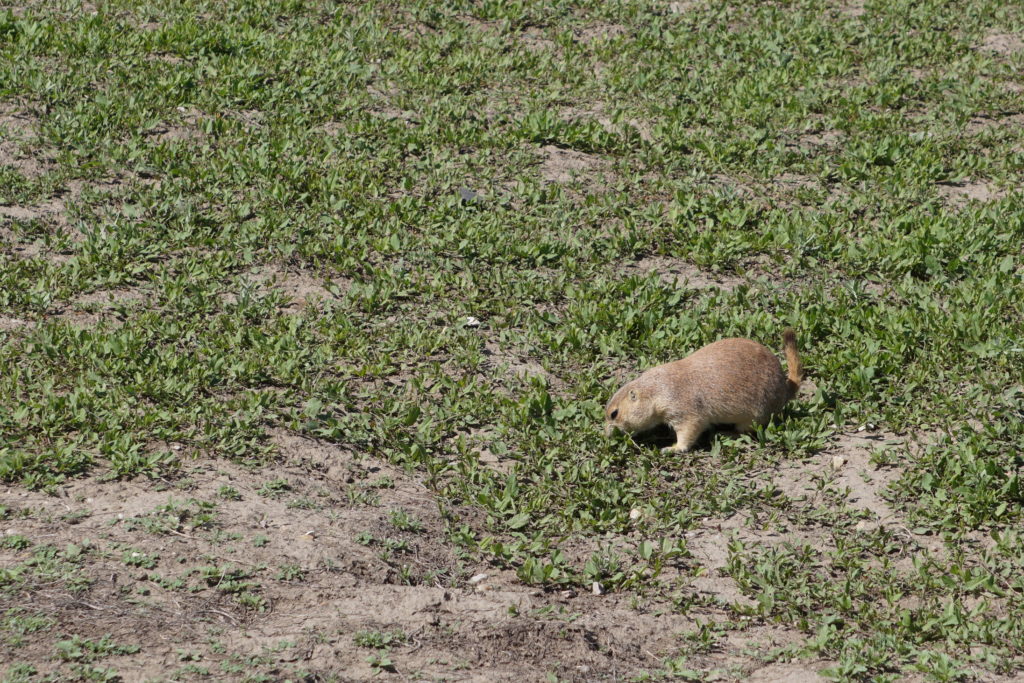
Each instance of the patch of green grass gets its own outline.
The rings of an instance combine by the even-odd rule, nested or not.
[[[264,497],[277,498],[281,496],[286,492],[292,489],[291,483],[284,479],[278,479],[266,482],[257,490],[257,494]]]
[[[353,641],[357,646],[376,649],[384,649],[404,643],[407,639],[407,635],[400,630],[392,631],[363,630],[356,633],[353,637]]]
[[[231,595],[243,608],[262,613],[267,607],[267,601],[260,593],[263,589],[258,582],[250,580],[255,577],[260,568],[252,569],[243,569],[230,566],[222,566],[213,565],[196,568],[193,573],[198,574],[202,585],[224,594]]]
[[[91,662],[114,655],[125,655],[139,653],[140,647],[132,645],[119,645],[112,640],[109,635],[104,636],[98,640],[92,640],[75,635],[68,639],[58,642],[56,647],[57,655],[61,660],[79,662]]]
[[[15,662],[5,671],[5,681],[8,683],[27,683],[33,680],[38,672],[36,666],[27,662]]]
[[[223,499],[237,501],[242,499],[242,495],[233,487],[226,485],[221,485],[218,490],[217,495]]]
[[[0,594],[13,595],[26,591],[32,591],[36,586],[50,584],[61,586],[66,591],[77,594],[87,589],[94,582],[87,573],[83,571],[83,564],[90,549],[81,545],[69,544],[62,550],[52,545],[36,546],[28,558],[20,562],[10,564],[0,569]]]
[[[0,548],[12,549],[13,550],[21,550],[29,547],[32,545],[32,541],[26,536],[18,534],[0,536]]]
[[[0,633],[7,644],[12,647],[18,647],[23,644],[26,636],[34,633],[51,630],[55,623],[54,619],[45,615],[28,613],[21,609],[13,608],[5,611],[0,619]]]
[[[300,497],[289,501],[285,506],[292,509],[313,510],[318,510],[322,507],[318,502],[307,497]]]
[[[413,548],[409,541],[404,539],[384,538],[378,538],[369,532],[364,531],[357,535],[355,539],[358,543],[368,546],[378,546],[382,548],[382,554],[389,556],[394,553],[409,553],[413,552]]]
[[[414,533],[422,533],[425,528],[421,520],[412,515],[402,508],[398,508],[391,511],[388,516],[392,526],[399,531]]]
[[[282,565],[275,576],[276,580],[287,581],[302,581],[305,577],[306,572],[299,565]]]
[[[166,504],[157,507],[149,514],[135,517],[124,520],[124,525],[130,530],[140,529],[150,534],[163,535],[212,529],[216,522],[215,503],[191,499],[180,501],[170,498]]]
[[[148,569],[152,569],[156,567],[159,561],[159,555],[152,555],[131,549],[126,549],[122,556],[123,561],[126,565]]]

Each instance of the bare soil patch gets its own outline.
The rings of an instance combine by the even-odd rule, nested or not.
[[[513,469],[516,459],[507,455],[502,455],[494,452],[491,447],[495,436],[488,429],[476,429],[466,435],[468,443],[477,450],[480,462],[489,468],[507,475]],[[486,589],[488,585],[481,586]]]
[[[628,118],[622,119],[617,123],[613,119],[614,115],[608,113],[603,103],[597,102],[586,108],[574,107],[563,108],[560,113],[560,117],[567,121],[595,121],[610,133],[621,135],[634,131],[643,140],[649,142],[653,141],[654,124],[648,121],[644,121],[636,118]]]
[[[54,627],[28,635],[17,651],[4,656],[9,661],[31,661],[42,674],[68,675],[69,670],[54,648],[55,640],[75,636],[97,640],[108,634],[119,644],[140,646],[139,653],[102,660],[127,680],[166,676],[189,677],[204,667],[226,681],[257,673],[275,678],[340,675],[348,681],[388,674],[373,667],[367,658],[383,652],[358,644],[358,633],[398,633],[387,652],[393,672],[403,679],[496,680],[542,680],[549,672],[570,680],[615,680],[660,668],[680,647],[680,634],[694,629],[697,622],[654,604],[638,605],[625,596],[574,591],[547,591],[522,585],[512,572],[465,557],[446,539],[446,520],[421,479],[385,462],[278,429],[270,437],[280,456],[254,469],[180,450],[187,467],[175,479],[102,481],[92,478],[70,481],[52,495],[9,488],[2,496],[13,514],[0,525],[4,533],[28,537],[31,547],[0,549],[3,567],[20,567],[42,546],[80,549],[81,590],[59,580],[8,595],[5,607],[52,618]],[[702,668],[727,668],[738,675],[763,669],[760,653],[801,639],[799,633],[754,622],[699,659]],[[224,578],[235,572],[261,607],[243,604]],[[698,610],[703,621],[728,618],[726,611]],[[396,523],[397,513],[415,522],[413,531]]]
[[[786,190],[791,190],[803,188],[817,188],[817,181],[806,176],[793,173],[784,173],[772,179],[771,183],[776,187]]]
[[[28,179],[39,178],[54,170],[57,166],[55,160],[49,155],[27,152],[23,147],[29,143],[5,139],[0,144],[0,165],[14,168],[19,174]]]
[[[834,130],[819,130],[821,131],[809,132],[803,134],[798,137],[798,143],[800,146],[813,147],[833,147],[842,141],[844,134],[842,131]]]
[[[532,376],[542,378],[552,384],[559,383],[558,379],[549,372],[535,359],[503,349],[501,345],[494,341],[486,341],[484,348],[484,352],[487,357],[487,365],[489,369],[498,372],[502,372],[512,377],[520,379],[526,379]]]
[[[979,181],[966,181],[957,183],[937,183],[937,190],[946,205],[957,208],[964,206],[971,202],[989,202],[997,200],[1005,196],[1005,192],[991,184]]]
[[[32,149],[39,146],[38,133],[38,118],[26,107],[10,102],[0,102],[0,166],[8,166],[14,168],[23,176],[30,179],[42,176],[56,168],[52,149]]]
[[[1017,129],[1024,128],[1024,113],[1019,113],[1015,114],[986,116],[979,116],[971,119],[965,127],[965,132],[971,135],[979,133],[988,130],[1009,128],[1010,129]]]
[[[518,36],[518,41],[520,45],[528,51],[536,53],[541,52],[548,52],[556,49],[556,45],[553,40],[548,39],[540,29],[532,28],[528,28]]]
[[[626,265],[623,269],[626,273],[637,272],[644,274],[655,273],[666,285],[682,286],[694,289],[717,288],[729,292],[745,282],[744,278],[723,273],[716,273],[704,270],[695,265],[678,258],[663,256],[650,256],[634,263]]]
[[[604,23],[597,23],[580,29],[576,32],[578,40],[587,43],[604,40],[610,40],[614,38],[625,34],[627,30],[624,26],[618,24]]]
[[[995,53],[1004,56],[1010,56],[1024,49],[1024,39],[1019,35],[1012,33],[1000,33],[990,33],[984,38],[980,46],[982,50]]]
[[[0,130],[6,139],[26,139],[35,138],[38,119],[26,109],[11,102],[0,102]]]
[[[31,328],[36,324],[32,321],[8,316],[0,316],[0,332],[8,333]]]
[[[63,216],[66,209],[63,199],[56,197],[51,197],[43,202],[29,206],[0,206],[0,225],[4,218],[24,221]]]
[[[600,180],[607,182],[605,174],[608,170],[609,166],[608,162],[600,157],[575,150],[548,145],[539,149],[542,158],[540,172],[541,176],[545,181],[553,183],[569,183],[575,180],[582,180],[592,183]]]
[[[120,287],[115,289],[99,290],[78,296],[66,305],[58,308],[51,318],[64,321],[76,327],[85,328],[94,327],[102,322],[113,325],[119,325],[123,320],[125,311],[135,311],[144,309],[150,300],[150,294],[143,289],[130,287]]]
[[[839,14],[843,16],[855,18],[863,16],[866,12],[866,4],[865,0],[840,0],[836,4],[836,8]]]
[[[793,463],[780,467],[773,482],[791,499],[813,501],[818,494],[816,479],[823,475],[833,478],[838,487],[850,489],[846,499],[851,506],[869,510],[880,523],[894,518],[894,513],[880,493],[900,474],[894,470],[879,469],[870,464],[870,454],[873,448],[902,445],[905,440],[895,435],[864,430],[840,434],[833,444],[815,457],[812,462]]]
[[[205,135],[202,131],[192,125],[163,124],[156,127],[147,132],[152,141],[159,143],[169,143],[204,139]]]
[[[101,180],[87,180],[76,179],[68,181],[65,186],[55,190],[51,196],[32,204],[24,205],[0,205],[0,229],[4,229],[12,221],[25,221],[40,220],[50,224],[54,229],[65,230],[73,242],[81,242],[85,236],[70,224],[73,212],[69,207],[84,197],[92,199],[92,195],[100,194],[122,185],[122,178],[110,178]]]
[[[258,295],[263,296],[272,291],[279,291],[288,301],[284,308],[300,309],[315,301],[330,301],[349,289],[351,283],[343,278],[316,277],[303,270],[291,269],[275,264],[270,264],[252,268],[240,277],[241,287],[252,286]],[[241,290],[226,294],[225,300],[230,303],[236,302]]]
[[[771,664],[751,672],[746,681],[762,683],[814,683],[829,680],[817,673],[828,664],[823,662],[815,666],[797,663],[781,663]]]
[[[822,503],[822,495],[839,495],[848,508],[866,511],[867,516],[857,524],[856,529],[866,533],[881,528],[887,528],[912,541],[913,545],[934,552],[941,552],[945,546],[936,536],[912,533],[902,513],[889,504],[886,489],[902,476],[903,469],[898,466],[879,466],[872,462],[872,452],[878,449],[916,449],[929,438],[924,435],[912,438],[866,428],[862,430],[840,433],[830,446],[809,461],[781,466],[774,475],[774,484],[786,495],[803,506],[811,506]]]
[[[702,0],[683,0],[668,3],[668,11],[672,14],[684,14],[701,8],[704,4]]]

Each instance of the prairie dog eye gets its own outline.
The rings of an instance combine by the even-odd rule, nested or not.
[[[610,417],[613,420],[617,418],[618,414],[618,409],[616,409],[611,412]]]

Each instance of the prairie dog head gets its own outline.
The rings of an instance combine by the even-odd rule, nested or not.
[[[609,401],[605,410],[605,435],[610,436],[616,428],[630,434],[647,430],[656,426],[660,423],[660,419],[656,416],[653,402],[646,391],[634,380],[628,383],[616,392]]]

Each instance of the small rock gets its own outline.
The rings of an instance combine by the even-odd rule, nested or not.
[[[489,576],[485,573],[480,573],[471,577],[467,582],[470,585],[475,585],[485,580]]]
[[[480,320],[472,316],[468,316],[465,320],[463,326],[469,328],[478,328],[481,324]]]
[[[837,455],[832,458],[831,465],[833,470],[839,470],[844,466],[846,462],[846,458],[841,455]]]
[[[582,674],[587,674],[591,671],[591,667],[590,667],[586,665],[578,665],[577,667],[576,665],[576,670],[580,672]]]
[[[576,597],[576,592],[573,590],[566,590],[560,592],[560,596],[567,599]]]
[[[641,510],[637,508],[630,509],[629,517],[631,521],[635,521],[641,518],[643,514]]]
[[[5,532],[5,535],[9,536],[13,536],[18,534],[17,530],[12,528],[8,528]]]
[[[595,595],[602,595],[604,591],[602,585],[596,581],[592,583],[592,593]]]

